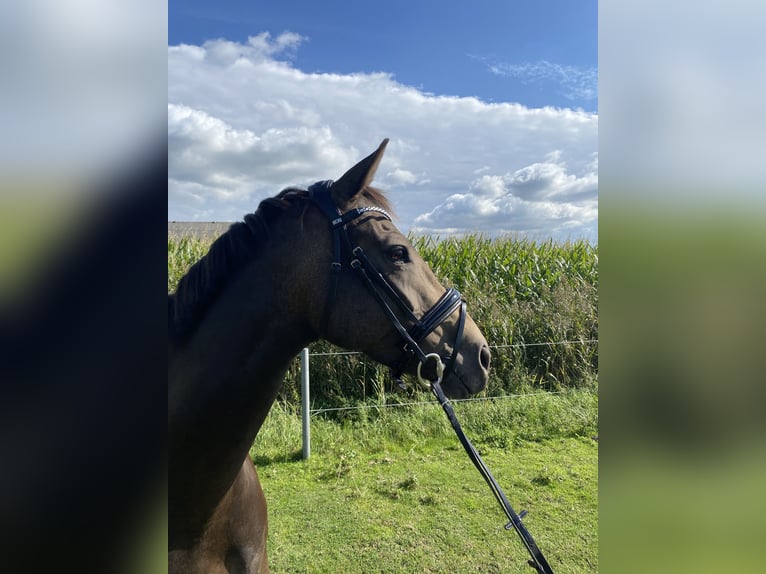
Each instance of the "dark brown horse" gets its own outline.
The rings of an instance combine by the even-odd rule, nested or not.
[[[461,306],[459,293],[447,292],[411,245],[390,221],[388,204],[382,193],[370,185],[388,140],[334,183],[324,182],[322,198],[305,190],[288,189],[263,203],[213,243],[207,255],[192,267],[168,301],[170,338],[168,383],[169,467],[169,569],[171,573],[268,573],[266,549],[267,521],[265,498],[248,452],[276,396],[289,363],[301,348],[321,337],[345,348],[361,351],[381,363],[412,373],[426,352],[449,356],[450,368],[442,384],[447,395],[460,398],[481,391],[487,383],[490,356],[485,338]],[[432,324],[417,336],[418,352],[403,350],[403,330],[426,316]],[[377,291],[366,278],[378,272],[389,290]],[[334,208],[346,219],[328,222]],[[366,271],[360,272],[359,257],[367,263]]]

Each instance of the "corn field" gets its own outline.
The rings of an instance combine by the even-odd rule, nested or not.
[[[492,347],[492,372],[486,393],[490,395],[508,394],[531,388],[554,390],[597,385],[598,344],[586,342],[598,338],[598,248],[586,242],[536,242],[515,238],[492,239],[477,234],[460,238],[410,237],[412,243],[444,285],[458,287],[468,302],[468,310]],[[410,400],[417,390],[403,392],[396,388],[386,369],[360,354],[313,357],[311,362],[312,400],[316,406],[347,406],[361,402]],[[211,242],[188,237],[168,238],[168,292],[173,291],[178,281],[193,263],[205,254]],[[281,397],[287,402],[297,404],[299,395],[299,367],[297,359],[286,375]],[[328,353],[340,350],[323,340],[312,345],[311,353]]]

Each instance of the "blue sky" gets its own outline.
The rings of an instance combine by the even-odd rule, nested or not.
[[[244,41],[256,32],[269,31],[274,35],[289,30],[307,38],[306,49],[295,55],[294,64],[305,72],[349,73],[385,71],[393,74],[397,81],[435,94],[478,97],[486,101],[515,101],[528,106],[580,107],[589,111],[596,110],[597,28],[597,1],[523,0],[452,1],[389,0],[385,2],[351,2],[347,0],[311,1],[302,0],[213,2],[196,0],[171,1],[169,5],[169,44],[198,43],[217,38]]]
[[[402,229],[445,234],[480,230],[491,234],[520,233],[537,237],[597,238],[597,2],[507,1],[448,2],[392,0],[384,3],[340,1],[169,1],[168,79],[170,176],[169,219],[234,220],[255,209],[258,201],[287,185],[306,185],[313,180],[338,177],[345,168],[371,151],[385,137],[392,138],[376,184],[386,189],[397,207]]]

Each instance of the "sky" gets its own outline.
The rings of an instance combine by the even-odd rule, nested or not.
[[[389,1],[385,3],[339,1],[223,1],[214,3],[170,0],[168,7],[168,219],[180,221],[235,221],[256,209],[259,202],[288,186],[306,186],[321,179],[336,179],[387,137],[391,140],[374,182],[391,197],[401,230],[446,235],[475,232],[491,235],[517,234],[537,239],[597,241],[598,198],[597,2],[488,0],[479,2]]]

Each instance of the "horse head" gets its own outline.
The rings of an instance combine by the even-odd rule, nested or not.
[[[427,264],[393,222],[388,202],[380,191],[370,186],[389,140],[384,140],[377,150],[350,169],[339,180],[318,182],[308,190],[314,207],[304,214],[305,223],[314,227],[315,246],[310,255],[315,276],[309,295],[310,322],[319,336],[342,347],[361,351],[381,363],[390,366],[396,376],[405,373],[415,374],[423,367],[423,378],[434,379],[436,365],[426,358],[437,356],[445,367],[442,384],[445,394],[457,399],[477,393],[485,387],[488,379],[490,352],[485,338],[466,311],[466,305],[458,291],[443,287]]]

